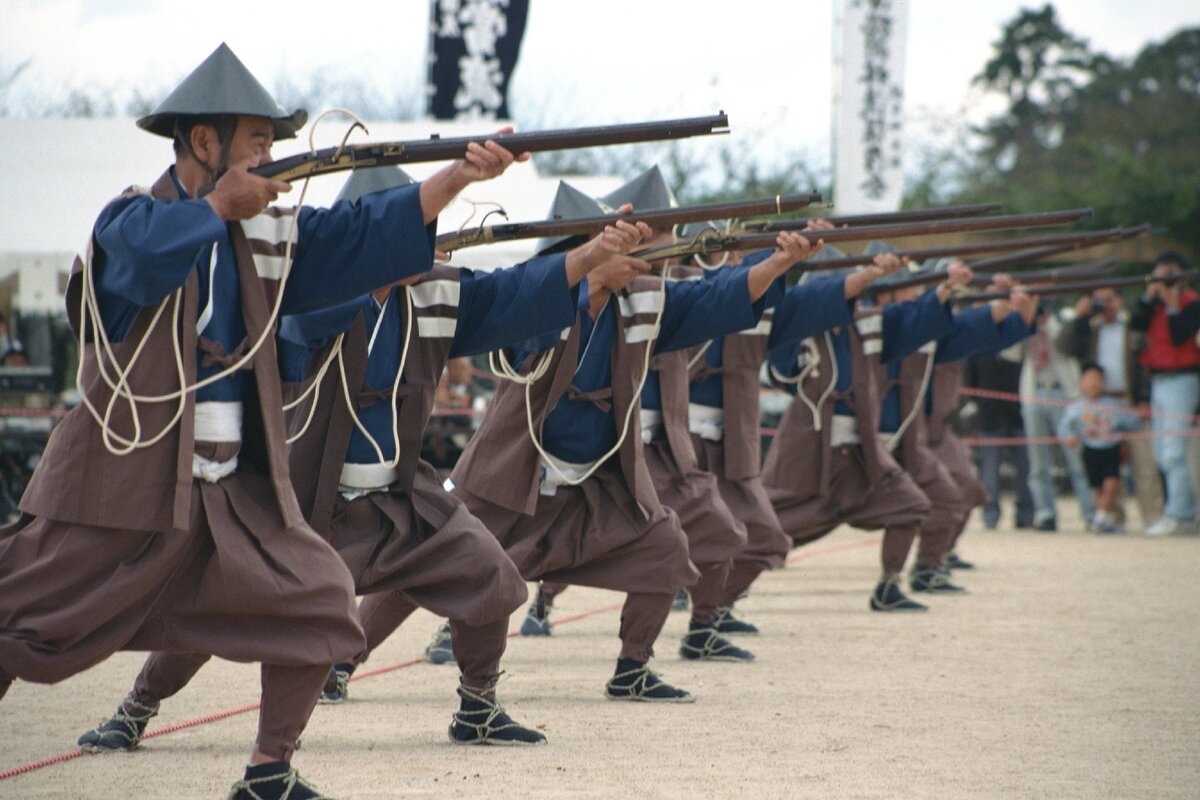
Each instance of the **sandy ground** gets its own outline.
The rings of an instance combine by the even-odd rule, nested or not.
[[[560,626],[551,639],[511,641],[500,696],[517,719],[545,728],[551,744],[531,749],[453,747],[445,740],[457,674],[452,667],[422,664],[355,681],[349,704],[316,709],[296,764],[314,784],[341,797],[503,797],[1156,798],[1200,796],[1200,537],[1147,540],[1135,535],[1101,537],[1068,530],[1055,535],[972,529],[960,549],[980,567],[961,576],[969,596],[931,598],[931,613],[899,616],[869,613],[866,599],[877,573],[877,537],[845,529],[801,551],[792,567],[765,576],[740,608],[765,634],[742,641],[760,657],[756,664],[683,663],[675,653],[687,616],[674,613],[661,639],[656,666],[665,677],[700,694],[697,704],[660,706],[608,702],[600,695],[616,654],[617,613],[609,610]],[[150,739],[135,753],[79,758],[0,781],[0,798],[222,797],[240,772],[257,724],[253,712]],[[128,652],[58,686],[16,685],[0,707],[0,771],[72,751],[76,735],[110,713],[131,684],[142,656]],[[163,710],[151,729],[256,701],[257,669],[216,661]],[[374,656],[371,667],[401,663],[419,655],[437,622],[421,611]],[[571,589],[555,609],[562,616],[610,606],[621,598],[599,590]]]

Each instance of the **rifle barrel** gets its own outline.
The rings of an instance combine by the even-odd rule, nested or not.
[[[1067,294],[1103,288],[1115,288],[1148,284],[1154,280],[1151,274],[1124,278],[1107,278],[1096,280],[1062,283],[1055,286],[1034,288],[1030,293],[1041,296]],[[955,297],[955,302],[980,302],[1006,298],[1010,295],[1008,291],[995,291]],[[1200,271],[1192,270],[1174,275],[1176,279],[1195,277]]]
[[[728,117],[723,111],[716,115],[637,123],[503,134],[484,134],[477,136],[442,138],[435,134],[428,139],[360,144],[326,148],[283,158],[251,170],[253,174],[290,182],[306,177],[354,169],[411,163],[441,161],[463,158],[470,142],[482,143],[489,139],[505,147],[515,154],[667,140],[728,133]]]
[[[1060,225],[1076,221],[1091,214],[1091,209],[1074,210],[988,217],[976,219],[959,219],[918,223],[838,228],[809,233],[808,238],[824,240],[827,244],[901,238],[924,235],[939,235],[951,233],[1006,230],[1018,228]],[[698,254],[709,254],[732,250],[753,250],[773,247],[777,233],[767,232],[744,235],[702,235],[693,241],[646,249],[632,253],[634,257],[651,260]],[[986,249],[966,252],[988,252]]]
[[[834,216],[824,218],[830,223],[836,225],[877,225],[910,222],[918,222],[969,217],[976,217],[999,211],[1003,206],[998,203],[949,206],[893,212]],[[746,230],[801,230],[809,223],[810,219],[801,219],[772,221],[761,224],[757,227],[748,226]]]
[[[1054,280],[1075,275],[1093,275],[1109,270],[1118,263],[1118,259],[1109,259],[1072,266],[1062,267],[1047,270],[1020,273],[1020,281],[1025,282],[1040,280]],[[880,292],[888,292],[910,287],[931,284],[945,279],[945,273],[939,271],[920,274],[890,282],[885,285],[873,284],[871,288]],[[991,281],[990,271],[981,271],[976,268],[976,261],[966,264],[976,273],[971,282],[976,285],[985,285]],[[1012,266],[1024,266],[1022,263]]]
[[[438,249],[449,252],[467,247],[497,242],[542,237],[592,235],[622,219],[631,223],[641,221],[656,229],[686,223],[746,216],[784,213],[800,209],[823,200],[820,193],[805,194],[698,205],[619,214],[600,215],[582,218],[510,223],[468,229],[438,236],[435,243]]]
[[[1032,248],[1054,248],[1055,252],[1065,252],[1134,237],[1145,232],[1145,226],[1131,229],[1116,228],[1100,231],[970,243],[899,251],[897,255],[915,260],[935,259],[983,253],[1020,251]],[[815,262],[803,261],[792,267],[804,271],[826,271],[868,264],[873,261],[873,256],[859,255],[842,257]]]

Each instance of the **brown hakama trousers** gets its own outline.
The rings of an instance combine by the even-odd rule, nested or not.
[[[621,619],[622,657],[647,662],[653,653],[653,645],[668,617],[675,592],[694,583],[699,576],[688,556],[688,542],[676,515],[667,508],[647,518],[634,500],[619,469],[608,463],[578,486],[558,486],[553,496],[539,495],[534,515],[530,516],[495,505],[458,487],[453,491],[494,535],[525,580],[590,586],[628,593]]]
[[[719,602],[720,607],[731,607],[762,572],[782,566],[793,543],[785,532],[772,506],[761,477],[757,475],[742,480],[730,480],[725,477],[724,443],[704,439],[693,434],[692,439],[699,466],[716,477],[721,496],[734,517],[747,530],[747,544],[735,557]]]
[[[464,505],[441,487],[435,469],[421,461],[411,494],[401,491],[377,492],[349,501],[339,495],[334,506],[330,541],[353,577],[357,594],[368,595],[356,612],[366,634],[367,652],[343,662],[362,663],[418,606],[450,618],[455,652],[465,685],[480,690],[492,687],[500,675],[499,664],[507,642],[508,615],[525,601],[528,591],[522,578],[493,537]],[[209,658],[205,655],[153,653],[136,680],[133,698],[144,705],[154,705],[180,691]]]
[[[366,646],[355,608],[352,578],[332,548],[307,526],[283,528],[270,483],[265,477],[238,472],[213,484],[194,480],[189,531],[146,532],[100,528],[29,517],[0,530],[0,670],[14,677],[50,684],[87,669],[119,650],[155,650],[177,655],[192,674],[208,653],[239,662],[262,662],[263,687],[258,746],[269,757],[285,760],[290,756],[324,684],[330,664],[358,657]]]
[[[987,502],[987,492],[974,471],[969,448],[955,435],[947,431],[936,443],[931,443],[930,448],[941,463],[946,467],[959,491],[962,508],[961,517],[949,541],[947,552],[953,548],[964,530],[972,510]]]
[[[701,576],[689,589],[693,605],[692,621],[709,624],[717,618],[725,585],[734,557],[746,548],[748,535],[745,527],[734,516],[720,495],[716,477],[709,472],[695,471],[685,474],[680,470],[665,439],[658,439],[646,445],[644,449],[647,466],[661,503],[675,512],[687,538],[690,557]]]
[[[885,529],[882,547],[883,572],[889,576],[900,572],[920,525],[930,512],[931,504],[908,474],[899,470],[889,473],[879,484],[873,485],[868,480],[860,445],[839,445],[825,455],[832,459],[829,496],[800,497],[779,488],[767,487],[768,495],[784,529],[798,546],[822,537],[843,523],[865,530]]]
[[[358,609],[370,652],[388,637],[418,606],[450,620],[454,651],[465,685],[479,689],[492,687],[500,674],[499,663],[505,649],[509,615],[528,599],[528,591],[524,579],[493,535],[462,501],[445,491],[433,466],[420,462],[411,493],[398,491],[376,492],[351,501],[338,497],[331,522],[332,544],[345,561],[355,579],[357,592],[367,595]]]

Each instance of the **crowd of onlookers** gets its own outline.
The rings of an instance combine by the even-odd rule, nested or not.
[[[1136,500],[1143,532],[1154,537],[1195,530],[1200,489],[1200,437],[1194,436],[1200,393],[1200,297],[1175,276],[1190,268],[1182,255],[1168,251],[1157,258],[1148,288],[1128,309],[1120,293],[1105,288],[1081,297],[1072,308],[1055,309],[1045,302],[1039,312],[1036,333],[1023,343],[994,356],[968,362],[965,386],[1002,395],[974,397],[974,426],[980,439],[1010,440],[976,447],[981,476],[990,496],[982,517],[988,528],[1000,523],[1001,463],[1008,459],[1015,498],[1014,526],[1052,532],[1057,529],[1055,474],[1064,472],[1089,529],[1114,533],[1126,527],[1123,496],[1128,490]]]

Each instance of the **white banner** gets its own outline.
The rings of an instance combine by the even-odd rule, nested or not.
[[[834,201],[839,214],[895,211],[899,208],[903,187],[902,145],[902,122],[907,6],[906,0],[843,0],[840,24],[840,65],[835,58],[834,117]]]

